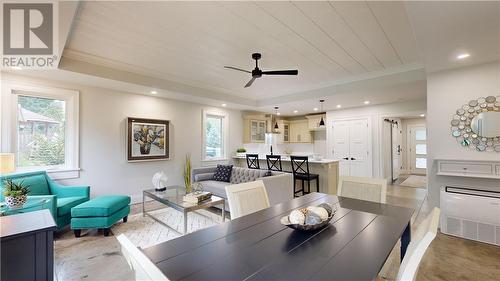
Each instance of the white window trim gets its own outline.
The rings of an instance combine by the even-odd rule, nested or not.
[[[219,162],[228,160],[228,154],[229,132],[229,128],[228,124],[229,122],[228,118],[229,118],[227,113],[223,111],[215,110],[203,110],[202,125],[202,156],[201,158],[203,162]],[[222,147],[223,151],[222,153],[222,157],[212,158],[207,158],[206,155],[206,145],[205,147],[206,138],[205,134],[206,130],[206,120],[209,115],[217,116],[222,117]]]
[[[15,170],[19,172],[37,170],[46,170],[54,178],[59,179],[78,178],[80,169],[79,166],[79,91],[34,85],[6,82],[2,87],[2,94],[0,100],[1,116],[2,122],[0,125],[3,132],[11,132],[1,136],[0,143],[1,151],[17,153],[17,119],[18,95],[14,92],[29,92],[28,96],[57,99],[66,101],[66,108],[65,159],[65,165],[57,167],[20,167]]]

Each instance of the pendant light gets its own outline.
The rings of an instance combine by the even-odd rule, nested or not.
[[[323,116],[321,116],[321,119],[319,123],[319,126],[325,126],[325,122],[324,121]],[[322,113],[320,114],[323,114],[323,104],[324,100],[320,100],[320,105],[321,111]]]
[[[279,127],[277,121],[275,121],[274,130],[277,131],[279,130]],[[278,111],[279,107],[277,105],[275,108],[275,114],[276,112],[275,116],[278,116]]]

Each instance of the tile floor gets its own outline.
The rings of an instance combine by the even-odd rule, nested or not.
[[[67,230],[56,234],[55,245],[55,273],[57,281],[84,280],[133,280],[133,275],[121,253],[119,244],[114,236],[105,237],[100,233],[94,230],[87,233],[81,238],[75,239],[71,231]],[[424,258],[418,274],[417,280],[426,281],[437,280],[464,281],[473,280],[477,281],[500,280],[500,247],[485,244],[444,235],[439,233]],[[416,208],[413,226],[418,226],[419,222],[426,216],[430,209],[427,203],[425,189],[398,186],[404,177],[392,185],[388,186],[387,203],[400,206]],[[395,280],[399,266],[399,245],[397,245],[389,258],[380,275],[379,280]],[[141,213],[141,204],[132,205],[131,214]],[[162,206],[152,203],[147,206],[153,209]]]

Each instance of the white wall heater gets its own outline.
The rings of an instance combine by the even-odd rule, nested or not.
[[[441,232],[447,234],[473,240],[496,245],[500,245],[500,192],[486,191],[477,189],[452,187],[447,186],[441,188],[440,195],[440,205],[442,210],[441,223]]]

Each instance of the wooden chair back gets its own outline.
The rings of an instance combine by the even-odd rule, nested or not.
[[[282,171],[282,167],[281,156],[279,155],[266,155],[268,170],[273,171]]]
[[[338,189],[338,195],[340,196],[381,203],[385,203],[386,201],[387,183],[386,179],[369,178],[365,177],[358,177],[342,176],[339,178]]]
[[[225,187],[229,207],[230,211],[231,219],[233,219],[253,213],[266,208],[270,207],[270,205],[266,189],[264,184],[262,180],[255,181],[231,185]]]
[[[259,161],[258,156],[258,154],[246,154],[246,158],[247,166],[249,169],[260,169]]]

